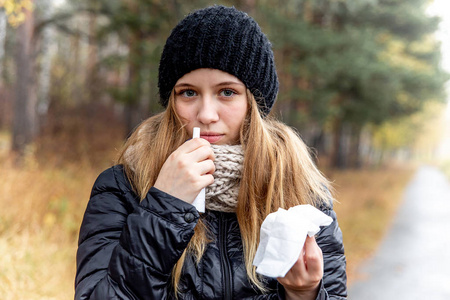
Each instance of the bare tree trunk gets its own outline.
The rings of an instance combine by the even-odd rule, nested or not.
[[[85,81],[81,77],[85,74],[81,70],[81,63],[82,59],[80,58],[82,49],[80,49],[82,46],[81,37],[79,33],[76,33],[74,36],[70,37],[70,46],[69,50],[71,54],[71,75],[70,82],[71,80],[70,95],[70,102],[74,104],[75,106],[80,104],[85,101],[85,96],[84,91],[81,93],[79,92],[83,90],[81,86]],[[77,19],[76,26],[82,26]]]
[[[96,101],[100,97],[101,88],[99,84],[99,79],[97,65],[98,67],[98,47],[96,39],[97,25],[97,14],[90,14],[89,19],[88,27],[89,37],[88,47],[87,66],[86,71],[87,69],[86,77],[85,75],[86,81],[85,86],[87,87],[88,93],[88,99],[89,103]],[[91,5],[97,5],[96,1]],[[94,7],[94,11],[95,9],[98,7]]]
[[[38,124],[36,107],[37,101],[34,76],[34,44],[33,40],[34,22],[33,13],[27,10],[24,23],[17,28],[17,36],[15,61],[17,78],[16,82],[13,125],[12,146],[12,151],[18,154],[19,158],[22,157],[27,146],[32,142],[38,131]]]
[[[341,148],[342,134],[342,124],[341,120],[338,119],[334,121],[333,128],[333,145],[330,162],[331,167],[337,167],[338,169],[341,164],[342,160]]]
[[[349,145],[348,139],[349,133],[349,125],[344,123],[342,120],[336,120],[334,125],[334,129],[333,136],[334,134],[333,149],[331,159],[331,166],[340,169],[346,169],[348,166],[348,157],[349,149],[348,145]]]
[[[373,154],[374,152],[372,144],[372,133],[370,129],[366,126],[361,130],[360,139],[360,144],[359,149],[360,153],[361,167],[370,166],[374,165]]]
[[[7,22],[7,18],[6,13],[2,10],[0,10],[0,129],[4,127],[7,123],[6,119],[9,114],[9,111],[7,111],[7,104],[10,100],[6,96],[6,87],[3,81],[4,64],[5,48],[6,34]]]
[[[359,169],[362,165],[360,149],[361,137],[362,128],[359,126],[352,126],[351,129],[351,139],[350,143],[349,160],[348,158],[350,167]]]
[[[174,15],[176,16],[176,20],[174,21],[180,20],[182,17],[181,9],[180,8],[180,4],[178,0],[172,0],[168,3],[172,6],[171,9],[175,12]]]
[[[42,29],[41,36],[42,37],[40,46],[41,50],[41,57],[39,79],[38,85],[39,89],[38,96],[38,112],[41,124],[46,118],[47,113],[50,105],[50,93],[51,73],[52,59],[54,55],[55,51],[55,47],[53,43],[54,29],[50,26],[46,26]],[[50,0],[40,0],[43,14],[44,21],[51,18],[53,11],[53,6],[50,2]]]
[[[140,67],[138,62],[140,55],[139,36],[137,32],[132,32],[131,35],[129,45],[130,49],[129,54],[128,84],[129,93],[125,108],[125,114],[126,126],[127,134],[131,133],[135,126],[139,123],[141,115],[140,106],[140,85],[141,87],[140,78]]]
[[[143,55],[142,50],[142,45],[143,39],[139,28],[135,28],[130,33],[129,41],[128,74],[128,80],[127,85],[128,91],[128,99],[126,99],[125,112],[125,118],[127,134],[128,136],[136,126],[142,119],[145,112],[141,109],[142,75],[142,68],[143,68],[141,60]],[[136,1],[131,1],[128,3],[130,11],[135,13],[136,16],[140,16],[140,13],[138,5]]]
[[[312,137],[311,142],[311,147],[316,151],[318,156],[323,155],[325,155],[326,150],[325,147],[325,133],[323,129],[318,127],[315,131],[315,133]]]
[[[257,0],[241,0],[242,10],[246,12],[251,15],[253,15],[255,11],[256,1]]]
[[[2,10],[0,10],[0,88],[2,88],[3,82],[3,60],[5,53],[6,30],[7,26],[7,18],[6,13]]]

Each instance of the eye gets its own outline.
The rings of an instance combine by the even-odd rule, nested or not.
[[[220,94],[222,96],[227,97],[231,97],[237,93],[230,89],[225,89],[221,91]]]
[[[184,90],[179,93],[179,94],[185,97],[193,97],[197,95],[197,93],[195,91],[191,90]]]

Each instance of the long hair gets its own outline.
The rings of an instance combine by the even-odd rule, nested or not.
[[[253,95],[247,90],[249,109],[240,130],[240,140],[244,153],[244,162],[236,212],[242,238],[246,270],[249,280],[262,291],[267,291],[252,263],[258,246],[261,225],[267,215],[281,208],[287,209],[300,204],[309,204],[317,206],[324,202],[332,201],[329,191],[331,187],[328,181],[315,166],[308,149],[296,132],[281,122],[269,117],[262,118]],[[182,122],[174,110],[174,97],[172,93],[165,111],[144,121],[135,131],[127,141],[120,155],[118,162],[124,165],[125,171],[137,194],[143,199],[155,182],[163,164],[170,154],[189,138]],[[200,217],[191,241],[172,271],[172,279],[175,292],[177,291],[186,253],[191,252],[199,262],[208,242],[206,227]]]

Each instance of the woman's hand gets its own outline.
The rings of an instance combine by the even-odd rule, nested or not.
[[[215,167],[213,162],[214,158],[214,153],[209,142],[204,139],[198,138],[187,141],[170,155],[163,165],[156,181],[154,187],[186,202],[192,203],[203,188],[213,183],[214,179],[212,175],[215,171]]]
[[[285,287],[286,300],[301,299],[313,300],[317,297],[320,282],[323,276],[323,257],[321,249],[317,244],[314,237],[307,236],[302,253],[297,261],[284,277],[277,278],[280,283]]]

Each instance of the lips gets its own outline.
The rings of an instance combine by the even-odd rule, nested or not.
[[[201,133],[200,137],[206,140],[211,143],[216,143],[224,136],[223,134],[215,133]]]

